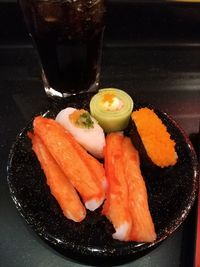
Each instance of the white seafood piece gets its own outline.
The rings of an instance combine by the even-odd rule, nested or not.
[[[117,231],[111,236],[115,239],[121,240],[122,241],[126,240],[127,235],[129,235],[126,233],[129,233],[131,228],[131,227],[130,223],[126,222],[124,222],[124,223],[119,226],[119,227],[115,229]]]
[[[103,158],[103,149],[105,145],[105,136],[103,130],[95,119],[91,116],[91,120],[93,121],[93,127],[89,128],[86,128],[78,127],[69,119],[69,115],[73,113],[77,109],[70,107],[69,107],[60,111],[56,117],[56,121],[59,123],[68,130],[78,143],[84,147],[87,151],[97,158]]]

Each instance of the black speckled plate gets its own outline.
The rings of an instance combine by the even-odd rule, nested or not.
[[[148,243],[122,242],[112,239],[113,228],[106,218],[100,215],[101,209],[94,212],[88,212],[85,220],[81,223],[76,223],[69,220],[64,217],[55,199],[50,193],[49,189],[45,182],[45,177],[36,158],[31,148],[31,143],[27,136],[27,131],[31,129],[32,125],[32,121],[26,126],[18,136],[11,149],[8,165],[8,183],[12,197],[17,208],[25,219],[32,227],[36,233],[51,244],[57,249],[68,255],[76,255],[78,261],[83,258],[113,260],[125,259],[137,257],[152,248],[171,235],[181,224],[187,216],[194,202],[196,196],[198,184],[198,172],[196,155],[192,146],[188,138],[183,131],[174,120],[165,113],[155,110],[166,125],[172,137],[176,142],[176,149],[179,158],[177,164],[173,167],[163,169],[157,172],[149,170],[144,175],[148,191],[149,203],[157,234],[157,240],[152,243]],[[49,110],[43,113],[47,117],[54,117],[63,108],[67,106],[71,106],[79,108],[87,108],[91,94],[85,94],[68,98],[65,103],[55,105]]]

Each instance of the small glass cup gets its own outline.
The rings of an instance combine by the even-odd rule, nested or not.
[[[42,78],[47,95],[54,98],[63,98],[80,93],[94,91],[98,90],[99,82],[102,48],[103,36],[105,24],[106,0],[19,0],[20,5],[23,12],[28,31],[32,38],[39,57],[42,73]]]

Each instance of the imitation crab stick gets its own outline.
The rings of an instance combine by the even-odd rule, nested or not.
[[[105,171],[103,165],[96,159],[85,150],[73,137],[70,133],[66,131],[66,135],[68,139],[79,154],[82,159],[87,165],[88,167],[95,177],[95,178],[99,180],[103,188],[106,190],[107,186],[107,180],[105,175]]]
[[[52,119],[44,118],[39,116],[34,119],[33,125],[34,127],[34,132],[40,137],[47,148],[62,170],[69,179],[72,184],[80,194],[86,207],[91,210],[94,210],[100,206],[104,200],[105,196],[105,192],[100,182],[92,173],[85,162],[81,157],[76,149],[73,145],[69,140],[66,133],[67,131],[58,123]]]
[[[126,181],[124,176],[124,172],[122,158],[122,149],[123,135],[120,133],[111,133],[107,135],[106,139],[105,156],[104,154],[106,176],[108,180],[107,198],[103,208],[103,214],[110,220],[113,225],[115,229],[115,233],[113,234],[113,238],[121,240],[129,240],[129,236],[132,224],[131,220],[131,216],[128,207],[128,189]]]
[[[147,191],[145,183],[140,170],[140,163],[139,156],[137,151],[132,144],[130,138],[125,137],[123,141],[122,149],[123,153],[123,160],[125,176],[128,185],[129,205],[129,209],[131,213],[132,221],[132,226],[130,234],[130,240],[138,242],[151,242],[156,239],[156,235],[151,215],[149,210],[148,201]]]
[[[60,206],[64,214],[67,218],[72,220],[76,222],[80,222],[86,217],[86,212],[85,208],[80,200],[78,195],[76,191],[72,185],[62,171],[45,146],[42,142],[40,138],[36,135],[29,133],[28,135],[32,141],[32,147],[37,157],[46,176],[47,182],[50,188],[51,193],[55,198]]]

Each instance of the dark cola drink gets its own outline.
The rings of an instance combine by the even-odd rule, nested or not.
[[[91,91],[97,89],[99,81],[102,41],[104,28],[105,2],[104,0],[49,0],[19,0],[29,32],[33,39],[38,52],[42,69],[42,73],[45,89],[48,95],[61,97],[86,91]]]

